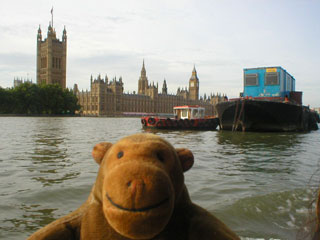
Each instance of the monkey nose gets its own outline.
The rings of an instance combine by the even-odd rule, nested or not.
[[[144,179],[134,179],[130,181],[127,184],[129,190],[133,196],[137,194],[142,194],[144,190],[145,186],[145,184],[143,180]]]

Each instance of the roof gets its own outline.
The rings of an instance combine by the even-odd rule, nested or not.
[[[198,105],[184,105],[182,106],[175,106],[174,109],[181,109],[196,108],[203,108],[204,110],[204,108]]]
[[[248,68],[244,68],[243,71],[252,70],[257,70],[266,69],[270,69],[274,68],[281,69],[284,71],[290,76],[294,79],[295,79],[292,75],[287,72],[286,69],[285,69],[280,66],[271,66],[267,67],[262,67]]]

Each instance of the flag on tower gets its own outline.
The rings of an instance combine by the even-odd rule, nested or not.
[[[51,13],[52,17],[51,26],[53,29],[53,7],[52,5]]]

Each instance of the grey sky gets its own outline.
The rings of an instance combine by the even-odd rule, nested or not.
[[[137,91],[139,77],[143,58],[145,63],[149,81],[161,84],[165,77],[170,93],[175,93],[177,88],[187,86],[194,63],[200,79],[200,94],[215,92],[225,93],[230,97],[237,97],[242,90],[242,82],[243,68],[269,66],[281,66],[296,78],[296,90],[304,92],[303,98],[304,104],[319,107],[320,98],[319,73],[320,1],[316,0],[218,0],[164,0],[160,1],[150,0],[89,1],[35,0],[10,0],[0,7],[0,75],[0,87],[12,87],[14,77],[19,77],[36,79],[36,37],[39,23],[45,38],[51,16],[50,11],[53,5],[54,23],[58,38],[60,38],[65,24],[68,38],[67,86],[72,87],[74,83],[78,83],[80,89],[89,89],[90,75],[107,74],[109,78],[123,76],[125,92]]]

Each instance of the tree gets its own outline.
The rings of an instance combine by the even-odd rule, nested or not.
[[[9,90],[5,89],[4,89],[0,87],[0,112],[1,114],[12,113],[12,111],[14,104],[14,100],[12,96],[12,95]]]
[[[71,90],[67,89],[63,89],[58,85],[39,85],[28,83],[23,83],[17,87],[9,89],[0,88],[0,113],[27,114],[73,114],[80,109],[80,105],[78,104],[78,100]]]

